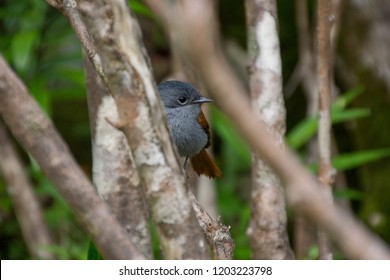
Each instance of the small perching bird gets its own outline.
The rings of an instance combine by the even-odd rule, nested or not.
[[[165,109],[166,115],[173,139],[177,147],[180,156],[189,159],[194,170],[199,175],[204,175],[212,178],[217,177],[221,177],[222,173],[213,159],[206,150],[210,145],[210,136],[209,125],[201,109],[201,104],[213,101],[200,95],[199,91],[192,85],[185,82],[171,80],[160,83],[158,86],[158,90]]]

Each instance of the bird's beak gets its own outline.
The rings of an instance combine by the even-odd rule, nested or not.
[[[196,104],[200,104],[213,102],[213,100],[206,98],[202,96],[196,100],[195,100],[191,103]]]

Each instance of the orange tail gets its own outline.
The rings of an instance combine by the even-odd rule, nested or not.
[[[222,172],[221,171],[216,164],[214,160],[208,153],[205,149],[198,153],[198,154],[191,158],[191,164],[195,172],[199,175],[204,175],[209,177],[210,178],[220,177],[222,176]]]

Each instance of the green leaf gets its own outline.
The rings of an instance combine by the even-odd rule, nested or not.
[[[49,115],[51,115],[52,96],[50,92],[47,90],[46,86],[46,82],[42,77],[36,76],[29,84],[29,89],[32,94],[43,110]]]
[[[12,39],[11,46],[12,60],[16,70],[21,72],[26,73],[31,62],[32,56],[32,52],[35,44],[38,37],[35,31],[28,30],[24,30],[16,34]]]
[[[154,18],[154,15],[148,7],[141,2],[139,1],[131,0],[133,1],[128,1],[131,9],[135,12],[134,13],[145,16],[150,18]]]
[[[340,96],[333,102],[331,109],[331,116],[333,124],[341,122],[348,121],[360,118],[369,116],[371,112],[370,109],[365,108],[345,109],[347,105],[348,105],[360,95],[364,92],[364,87],[359,85]],[[312,118],[307,118],[303,120],[299,123],[288,133],[287,138],[287,142],[292,148],[297,149],[301,148],[309,140],[314,136],[317,131],[318,127],[318,117],[314,117]]]
[[[331,115],[333,125],[334,124],[358,119],[370,116],[371,112],[371,110],[367,108],[355,108],[353,109],[347,109],[342,111],[336,110],[332,110]]]
[[[318,245],[312,245],[309,249],[308,256],[306,257],[310,260],[317,260],[319,257],[319,249]]]
[[[317,117],[313,117],[311,118],[306,118],[300,122],[293,128],[291,130],[286,136],[286,140],[289,146],[294,149],[298,149],[304,145],[309,140],[313,137],[317,130],[318,124],[318,119]]]
[[[390,156],[390,148],[385,148],[383,149],[370,150],[364,151],[360,151],[347,154],[343,154],[339,155],[332,160],[332,165],[338,170],[347,170],[355,168],[374,161]]]
[[[385,148],[383,149],[370,150],[364,151],[360,151],[346,154],[342,154],[335,156],[332,160],[332,166],[336,169],[340,171],[348,170],[362,166],[371,162],[385,158],[390,156],[390,148]],[[315,173],[318,171],[318,164],[313,164],[309,166],[309,170]]]
[[[96,247],[92,241],[91,240],[88,247],[88,251],[87,258],[89,260],[103,260],[102,256],[99,253]]]
[[[364,86],[360,85],[356,87],[351,89],[343,94],[336,98],[332,105],[332,109],[335,110],[340,109],[344,109],[354,100],[360,95],[364,92],[365,89]]]
[[[287,142],[291,148],[295,149],[299,149],[304,145],[314,136],[317,131],[318,127],[318,117],[314,117],[310,118],[306,118],[299,123],[288,133],[287,137]],[[342,111],[336,110],[332,110],[331,115],[332,122],[333,124],[357,119],[369,116],[371,113],[370,109],[362,108],[357,108],[355,109],[347,109]]]
[[[80,69],[70,68],[62,68],[57,71],[60,76],[68,81],[72,82],[78,85],[79,86],[83,86],[85,85],[85,81],[84,72],[80,67]],[[85,97],[85,94],[82,95]]]
[[[334,189],[334,194],[335,198],[340,199],[357,200],[361,200],[363,197],[363,192],[361,192],[361,191],[349,188],[345,188],[347,189],[335,190]]]

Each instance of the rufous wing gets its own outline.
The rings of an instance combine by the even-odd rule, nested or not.
[[[206,146],[205,145],[204,149],[209,147],[210,145],[210,136],[209,125],[205,116],[203,112],[204,111],[200,111],[200,112],[197,119],[198,122],[204,131],[207,135],[207,141],[208,139]]]
[[[200,175],[204,175],[210,178],[220,177],[222,176],[222,172],[221,171],[217,165],[214,160],[205,149],[202,149],[198,154],[191,158],[191,163],[192,167],[197,174]]]

